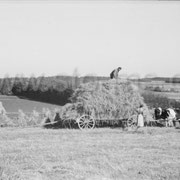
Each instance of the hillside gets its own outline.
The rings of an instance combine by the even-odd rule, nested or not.
[[[56,108],[60,108],[61,106],[51,104],[47,103],[40,102],[31,100],[18,98],[17,96],[10,96],[0,95],[0,100],[2,103],[7,112],[18,112],[19,109],[24,110],[22,111],[28,113],[33,111],[34,110],[39,111],[37,112],[42,112],[43,108],[47,108],[52,110]]]
[[[5,95],[12,95],[19,96],[19,97],[31,100],[44,102],[59,105],[63,105],[69,102],[69,98],[72,94],[73,92],[80,84],[90,82],[105,80],[107,79],[107,77],[85,76],[86,77],[68,76],[54,76],[52,77],[36,77],[38,78],[32,77],[28,78],[22,77],[8,78],[8,77],[1,79],[0,80],[0,94]]]

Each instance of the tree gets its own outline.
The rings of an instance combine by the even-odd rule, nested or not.
[[[7,77],[8,78],[4,78],[3,82],[2,80],[1,89],[0,90],[1,94],[6,95],[11,95],[12,93],[12,80],[11,79]]]

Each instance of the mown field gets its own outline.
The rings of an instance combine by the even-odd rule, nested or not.
[[[119,128],[115,129],[103,128],[85,131],[64,129],[55,130],[36,128],[28,128],[24,129],[16,128],[0,128],[0,179],[5,180],[23,180],[53,180],[119,180],[123,179],[132,180],[146,180],[150,179],[154,180],[175,179],[180,179],[180,130],[172,128],[154,128],[147,127],[134,131],[124,131]]]
[[[17,96],[12,96],[0,95],[0,100],[2,103],[7,112],[18,112],[19,109],[23,110],[23,112],[33,112],[31,111],[35,110],[39,112],[42,112],[43,107],[44,108],[48,108],[52,110],[56,109],[54,108],[59,108],[60,106],[47,103],[42,102],[34,101],[31,100],[18,98]]]

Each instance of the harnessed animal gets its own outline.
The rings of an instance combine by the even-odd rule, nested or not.
[[[176,111],[175,113],[174,109],[171,108],[163,109],[159,107],[154,110],[154,114],[155,120],[157,120],[161,119],[165,120],[165,125],[166,127],[170,126],[168,127],[174,126],[173,121],[177,120],[176,119]]]

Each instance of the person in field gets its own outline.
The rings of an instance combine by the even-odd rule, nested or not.
[[[118,75],[119,71],[123,68],[119,67],[115,69],[110,73],[110,79],[118,79]]]
[[[138,114],[137,125],[138,129],[140,127],[144,127],[144,119],[143,112],[144,110],[143,105],[140,105],[138,109],[137,110]]]
[[[172,108],[168,108],[167,111],[168,117],[167,118],[166,127],[169,126],[169,127],[173,127],[174,126],[173,121],[177,120],[176,119],[176,113]]]
[[[6,111],[4,107],[3,106],[2,102],[0,102],[0,115],[5,115],[6,113]]]

